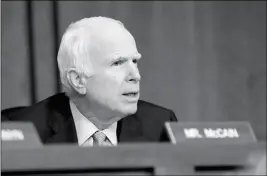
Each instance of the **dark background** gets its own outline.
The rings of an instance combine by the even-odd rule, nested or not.
[[[70,23],[85,17],[98,16],[108,16],[122,21],[136,39],[138,49],[143,56],[139,66],[142,78],[141,83],[141,99],[172,109],[181,121],[249,121],[259,140],[266,140],[266,1],[243,1],[208,2],[186,1],[168,2],[158,1],[116,2],[102,1],[98,2],[44,1],[1,1],[1,59],[1,109],[19,106],[28,106],[49,96],[61,90],[58,77],[56,61],[57,49],[64,31]]]

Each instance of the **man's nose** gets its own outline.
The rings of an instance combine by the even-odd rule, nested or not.
[[[137,83],[141,80],[141,77],[138,69],[136,65],[134,64],[129,67],[128,77],[127,75],[127,80],[128,82]]]

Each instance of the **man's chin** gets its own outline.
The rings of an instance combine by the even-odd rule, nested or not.
[[[122,111],[121,109],[121,113],[124,115],[122,116],[128,116],[136,113],[137,111],[137,105],[132,105],[128,106],[123,107]]]

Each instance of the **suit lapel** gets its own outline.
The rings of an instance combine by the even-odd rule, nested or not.
[[[57,126],[52,127],[54,131],[54,134],[49,138],[48,139],[45,143],[76,143],[78,142],[77,135],[74,122],[72,118],[69,119],[61,125],[62,126],[56,127]]]
[[[51,129],[54,133],[44,142],[47,143],[76,143],[78,142],[77,135],[73,118],[71,112],[69,104],[69,98],[64,95],[59,100],[54,102],[50,104],[50,108],[51,108],[53,112],[51,113],[53,114],[49,119],[48,124]]]
[[[141,121],[137,118],[137,114],[133,114],[135,115],[131,115],[124,118],[119,121],[117,127],[117,133],[118,141],[119,143],[124,142],[139,142],[148,141],[148,139],[144,136],[143,131],[143,129]]]

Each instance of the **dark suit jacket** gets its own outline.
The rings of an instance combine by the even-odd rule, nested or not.
[[[37,130],[42,142],[46,144],[51,143],[78,143],[77,136],[74,121],[72,115],[69,104],[69,99],[64,93],[60,93],[46,99],[34,105],[21,110],[11,116],[8,117],[9,120],[13,121],[28,121],[33,122]],[[152,142],[163,141],[167,139],[163,132],[164,126],[165,121],[178,121],[173,111],[167,109],[141,100],[138,100],[138,109],[136,113],[132,115],[126,117],[118,121],[117,132],[118,142]]]

